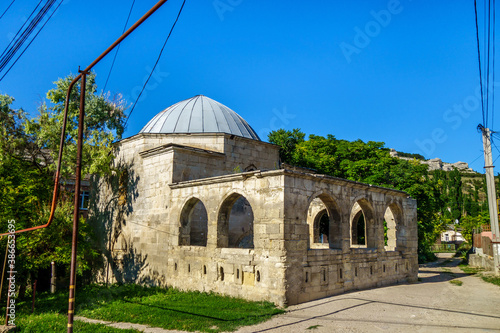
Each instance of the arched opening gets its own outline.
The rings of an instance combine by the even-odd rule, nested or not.
[[[220,209],[218,219],[218,230],[217,243],[218,247],[241,248],[254,248],[253,237],[253,226],[254,218],[253,211],[250,204],[246,198],[238,194],[232,194],[224,201]]]
[[[341,224],[341,219],[338,207],[334,200],[327,194],[322,194],[311,201],[308,208],[307,217],[307,222],[309,225],[310,240],[309,238],[311,248],[323,248],[323,247],[340,249],[342,241]]]
[[[352,227],[351,229],[352,233],[351,235],[352,245],[355,245],[366,246],[366,225],[364,216],[362,210],[360,209],[356,214],[352,222]]]
[[[384,216],[384,247],[386,251],[395,251],[400,241],[398,238],[398,230],[400,227],[402,216],[401,210],[398,205],[393,203],[387,207]]]
[[[326,209],[325,209],[318,213],[315,219],[314,226],[314,242],[316,243],[327,244],[329,243],[329,225],[330,223],[328,215]]]
[[[353,206],[351,212],[350,227],[351,225],[351,247],[372,248],[376,248],[377,246],[376,228],[375,223],[373,209],[368,200],[364,199],[359,199]]]
[[[179,245],[188,246],[186,245],[197,246],[207,246],[208,220],[208,216],[204,205],[198,198],[192,198],[186,202],[181,212],[180,221]]]

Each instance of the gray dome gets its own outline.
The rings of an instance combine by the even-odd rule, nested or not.
[[[222,104],[208,97],[202,95],[198,95],[177,103],[171,106],[159,113],[146,124],[139,133],[226,133],[261,141],[256,133],[246,121],[234,111]]]

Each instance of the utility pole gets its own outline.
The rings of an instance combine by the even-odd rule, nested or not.
[[[159,0],[156,4],[133,25],[125,32],[121,36],[84,70],[79,70],[79,75],[74,78],[69,85],[66,98],[64,115],[63,132],[64,133],[66,124],[71,90],[76,83],[81,79],[80,106],[78,129],[77,152],[77,162],[75,174],[76,178],[75,183],[74,211],[73,220],[72,249],[71,258],[69,295],[68,308],[68,316],[67,333],[73,333],[73,327],[76,293],[75,295],[76,279],[77,243],[78,233],[80,194],[80,184],[82,160],[82,147],[83,143],[85,94],[86,76],[95,65],[118,45],[133,31],[139,26],[168,0]],[[64,136],[61,136],[61,143],[59,155],[62,156],[62,151],[64,143]],[[57,186],[58,176],[57,174],[55,192],[57,195]],[[42,228],[47,227],[49,223],[46,225],[39,226],[34,228]],[[59,166],[61,162],[61,157],[59,157]]]
[[[479,128],[482,132],[484,153],[486,181],[487,183],[487,193],[491,226],[492,234],[492,241],[494,264],[494,271],[496,275],[500,274],[500,237],[498,215],[496,200],[496,193],[492,159],[491,144],[491,130],[480,125]]]

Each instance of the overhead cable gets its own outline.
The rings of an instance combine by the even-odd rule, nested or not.
[[[125,128],[131,115],[134,110],[136,105],[147,85],[158,64],[164,49],[168,41],[177,22],[181,14],[186,1],[187,0],[184,0],[175,20],[163,45],[160,51],[156,61],[151,71],[140,92],[136,99],[126,120],[124,124]]]
[[[117,47],[116,51],[115,52],[113,60],[104,86],[103,91],[106,91],[106,89],[112,70],[114,66],[117,55],[121,45],[121,42]],[[126,30],[135,2],[135,0],[133,0],[132,3],[131,7],[129,11],[128,16],[125,23],[122,33],[123,34]]]
[[[13,57],[15,53],[19,50],[22,45],[33,32],[38,24],[42,21],[44,16],[50,11],[50,9],[54,4],[57,0],[48,0],[47,3],[37,15],[33,21],[28,27],[27,33],[22,36],[20,43],[16,44],[14,50],[5,55],[6,59],[1,59],[0,66],[0,72],[4,70],[9,62]],[[43,29],[58,9],[64,0],[61,0],[55,9],[50,15],[33,37],[28,44],[23,50],[20,55],[16,58],[12,64],[3,75],[0,79],[1,82],[3,79],[17,62]]]
[[[477,0],[474,0],[475,19],[476,33],[477,51],[478,57],[479,79],[480,83],[481,101],[481,106],[483,122],[482,123],[483,127],[486,124],[485,117],[484,101],[483,84],[482,76],[481,61],[481,54],[480,50],[479,33],[478,21],[477,8]]]
[[[16,0],[12,0],[12,1],[2,14],[0,17],[1,20],[3,17],[13,4],[15,1]]]

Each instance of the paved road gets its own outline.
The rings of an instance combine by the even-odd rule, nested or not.
[[[500,287],[487,283],[475,276],[465,276],[457,266],[459,259],[447,260],[443,266],[444,258],[436,263],[420,267],[419,276],[420,282],[413,284],[399,285],[345,294],[289,307],[286,314],[278,316],[267,322],[253,326],[241,328],[237,333],[264,332],[276,333],[281,332],[293,333],[306,332],[312,333],[333,332],[451,332],[500,332]],[[450,283],[451,280],[459,280],[464,283],[460,286]]]

